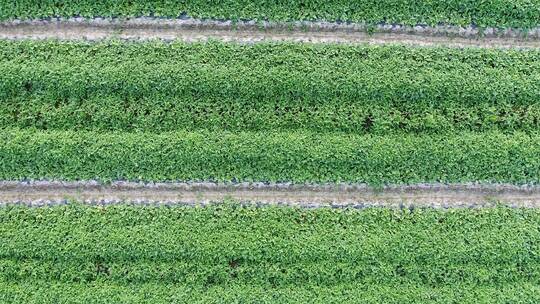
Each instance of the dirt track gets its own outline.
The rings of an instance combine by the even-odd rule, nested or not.
[[[0,23],[0,39],[42,39],[87,40],[116,39],[137,40],[160,39],[164,40],[201,41],[212,39],[245,43],[252,43],[262,41],[287,41],[321,43],[338,43],[405,44],[423,46],[474,47],[495,48],[540,48],[540,28],[533,29],[526,33],[519,30],[506,30],[466,28],[447,26],[434,27],[420,26],[412,27],[396,25],[382,25],[372,28],[357,24],[346,24],[315,22],[305,22],[292,24],[243,22],[235,23],[228,21],[205,21],[193,19],[177,19],[173,20],[144,18],[137,18],[128,20],[108,19],[94,19],[90,20],[73,18],[75,19],[41,21],[16,21]]]
[[[482,185],[477,184],[392,186],[381,188],[374,188],[363,185],[321,185],[255,184],[173,183],[156,183],[148,184],[124,182],[117,182],[107,185],[94,182],[0,182],[0,204],[16,203],[36,206],[54,204],[62,204],[73,201],[95,204],[133,203],[142,204],[185,204],[192,205],[223,201],[228,199],[256,204],[273,204],[296,205],[306,207],[318,207],[331,206],[338,207],[347,206],[359,208],[374,206],[384,206],[398,208],[414,206],[419,207],[451,208],[456,207],[480,207],[493,206],[501,203],[515,207],[540,207],[540,186]]]

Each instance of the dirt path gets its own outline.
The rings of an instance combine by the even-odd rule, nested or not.
[[[239,22],[234,24],[229,21],[204,21],[193,19],[178,19],[170,20],[164,19],[138,18],[126,20],[112,19],[87,19],[74,18],[45,21],[14,21],[0,23],[0,39],[31,39],[98,40],[111,38],[133,40],[160,39],[166,40],[201,41],[212,39],[245,43],[252,43],[262,41],[288,41],[322,43],[355,43],[388,44],[395,43],[425,46],[474,47],[495,48],[540,48],[540,28],[532,29],[525,33],[519,30],[506,30],[466,28],[448,26],[430,27],[419,26],[381,25],[369,28],[363,25],[316,22],[301,22],[292,24],[272,23]]]
[[[480,207],[493,206],[501,203],[515,207],[540,207],[540,186],[482,185],[471,184],[441,185],[419,185],[386,187],[378,189],[362,185],[330,185],[246,184],[180,183],[158,183],[148,184],[124,182],[116,182],[106,186],[95,182],[0,182],[0,204],[8,204],[15,203],[36,206],[54,204],[63,204],[69,201],[76,201],[92,204],[111,204],[125,202],[143,204],[204,204],[230,199],[235,201],[264,204],[298,205],[303,207],[342,206],[358,207],[383,206],[399,208],[412,206],[421,207],[452,208],[457,207]]]

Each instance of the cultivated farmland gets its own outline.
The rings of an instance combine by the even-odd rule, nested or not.
[[[203,208],[181,207],[170,208],[125,206],[101,208],[76,205],[51,208],[8,207],[0,209],[1,247],[0,302],[68,303],[97,302],[162,303],[275,302],[340,302],[395,303],[458,302],[462,303],[535,302],[540,299],[538,285],[540,278],[538,263],[540,213],[535,209],[512,210],[508,209],[453,210],[447,212],[431,209],[410,211],[382,209],[354,210],[318,209],[312,210],[279,207],[245,208],[227,204]]]
[[[0,303],[290,303],[537,303],[540,299],[540,212],[540,2],[535,0],[463,1],[347,1],[160,1],[20,1],[0,1],[0,108]]]

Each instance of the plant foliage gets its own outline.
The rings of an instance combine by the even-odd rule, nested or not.
[[[104,0],[97,1],[87,0],[18,0],[14,2],[10,0],[0,0],[0,19],[19,19],[78,16],[89,17],[132,17],[136,16],[181,17],[187,15],[198,18],[229,19],[235,20],[244,19],[289,21],[304,20],[317,20],[358,22],[373,24],[382,22],[407,24],[411,25],[422,24],[436,25],[442,23],[460,25],[471,25],[501,27],[521,27],[526,28],[539,25],[540,15],[540,2],[536,0],[497,0],[487,1],[465,0],[433,0],[429,1],[399,0],[305,0],[283,1],[249,0]]]
[[[503,182],[520,184],[540,182],[540,135],[519,133],[507,135],[499,133],[463,133],[453,136],[442,135],[438,136],[430,135],[382,136],[343,134],[326,134],[301,132],[170,132],[157,134],[149,133],[62,131],[3,130],[0,140],[0,179],[59,179],[76,180],[80,179],[165,181],[233,181],[312,182],[358,182],[370,184],[440,182]]]
[[[357,303],[359,298],[365,303],[532,303],[539,301],[540,267],[540,212],[535,209],[458,209],[443,211],[430,209],[400,210],[378,209],[353,210],[333,209],[261,208],[243,207],[231,203],[201,208],[181,207],[139,207],[131,206],[91,207],[76,205],[42,208],[0,207],[0,302],[5,303],[143,303],[218,303],[222,302],[293,303]]]
[[[111,41],[100,43],[70,42],[4,42],[0,46],[0,128],[35,128],[45,130],[146,131],[156,132],[186,130],[271,131],[349,132],[357,134],[448,133],[462,131],[537,131],[540,124],[540,51],[524,51],[432,48],[291,44],[264,44],[248,45],[217,43],[127,43]]]

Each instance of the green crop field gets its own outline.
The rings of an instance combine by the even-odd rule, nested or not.
[[[95,179],[99,180],[190,181],[358,182],[370,184],[440,182],[497,182],[523,184],[539,182],[540,172],[540,51],[425,48],[389,46],[317,45],[270,43],[247,45],[216,43],[140,43],[113,41],[98,43],[76,42],[0,42],[0,125],[4,130],[0,143],[0,175],[2,179]]]
[[[8,0],[0,0],[0,19],[14,19],[43,18],[60,16],[67,17],[75,16],[94,17],[133,17],[138,16],[179,17],[185,15],[198,18],[229,19],[235,20],[242,19],[290,21],[301,20],[316,20],[360,22],[371,24],[380,23],[425,24],[436,25],[442,23],[461,25],[471,25],[501,27],[520,27],[525,28],[538,26],[540,18],[540,2],[536,0],[501,0],[487,1],[465,0],[433,0],[429,1],[397,0],[302,0],[280,1],[250,0],[221,0],[217,1],[203,0],[103,0],[98,1],[86,0],[19,0],[15,2]]]
[[[0,302],[5,303],[233,303],[339,302],[386,303],[533,303],[540,300],[540,212],[534,209],[487,209],[438,211],[430,209],[403,210],[371,209],[366,210],[306,209],[270,207],[257,208],[226,204],[202,208],[182,207],[86,207],[78,205],[39,208],[13,207],[0,208]]]
[[[0,303],[438,303],[540,303],[540,115],[540,49],[511,49],[428,47],[396,45],[272,42],[235,43],[105,39],[98,41],[29,40],[25,33],[40,32],[43,22],[10,23],[10,20],[67,17],[188,17],[224,20],[316,21],[359,22],[370,27],[377,24],[438,25],[530,29],[540,26],[540,0],[421,0],[332,0],[274,1],[252,0],[100,0],[0,0],[0,31],[15,31],[14,40],[0,39]],[[381,200],[403,198],[396,209],[335,202],[310,205],[309,199],[324,201],[324,188],[346,198],[350,194],[335,187],[338,182],[345,190],[366,183],[371,196]],[[204,191],[214,191],[224,199],[202,206],[179,195],[163,205],[145,205],[159,189],[167,189],[169,181],[202,186],[194,196],[204,198]],[[301,207],[268,205],[272,186],[286,196],[292,188]],[[444,208],[419,208],[399,192],[409,188],[419,198],[424,188],[432,191],[422,198]],[[239,203],[231,197],[240,182],[243,190],[262,199]],[[111,205],[111,201],[126,200],[123,181],[136,182],[132,201]],[[105,198],[78,202],[67,193],[81,197],[88,188]],[[502,36],[499,44],[520,45],[523,40]],[[476,36],[471,42],[489,45],[490,41]],[[122,28],[114,26],[110,37],[119,37]],[[378,195],[393,188],[393,198]],[[512,199],[499,202],[490,195]],[[510,208],[509,204],[537,208]],[[437,37],[450,43],[452,37]]]
[[[237,182],[249,181],[298,182],[348,182],[367,183],[375,185],[432,182],[497,182],[523,184],[540,182],[540,135],[487,133],[465,133],[452,136],[360,136],[352,134],[336,135],[325,135],[317,133],[244,132],[236,133],[208,132],[136,133],[115,132],[109,133],[73,131],[36,131],[15,129],[3,131],[0,144],[0,178],[18,180],[30,179],[103,180],[182,181],[218,181]]]

